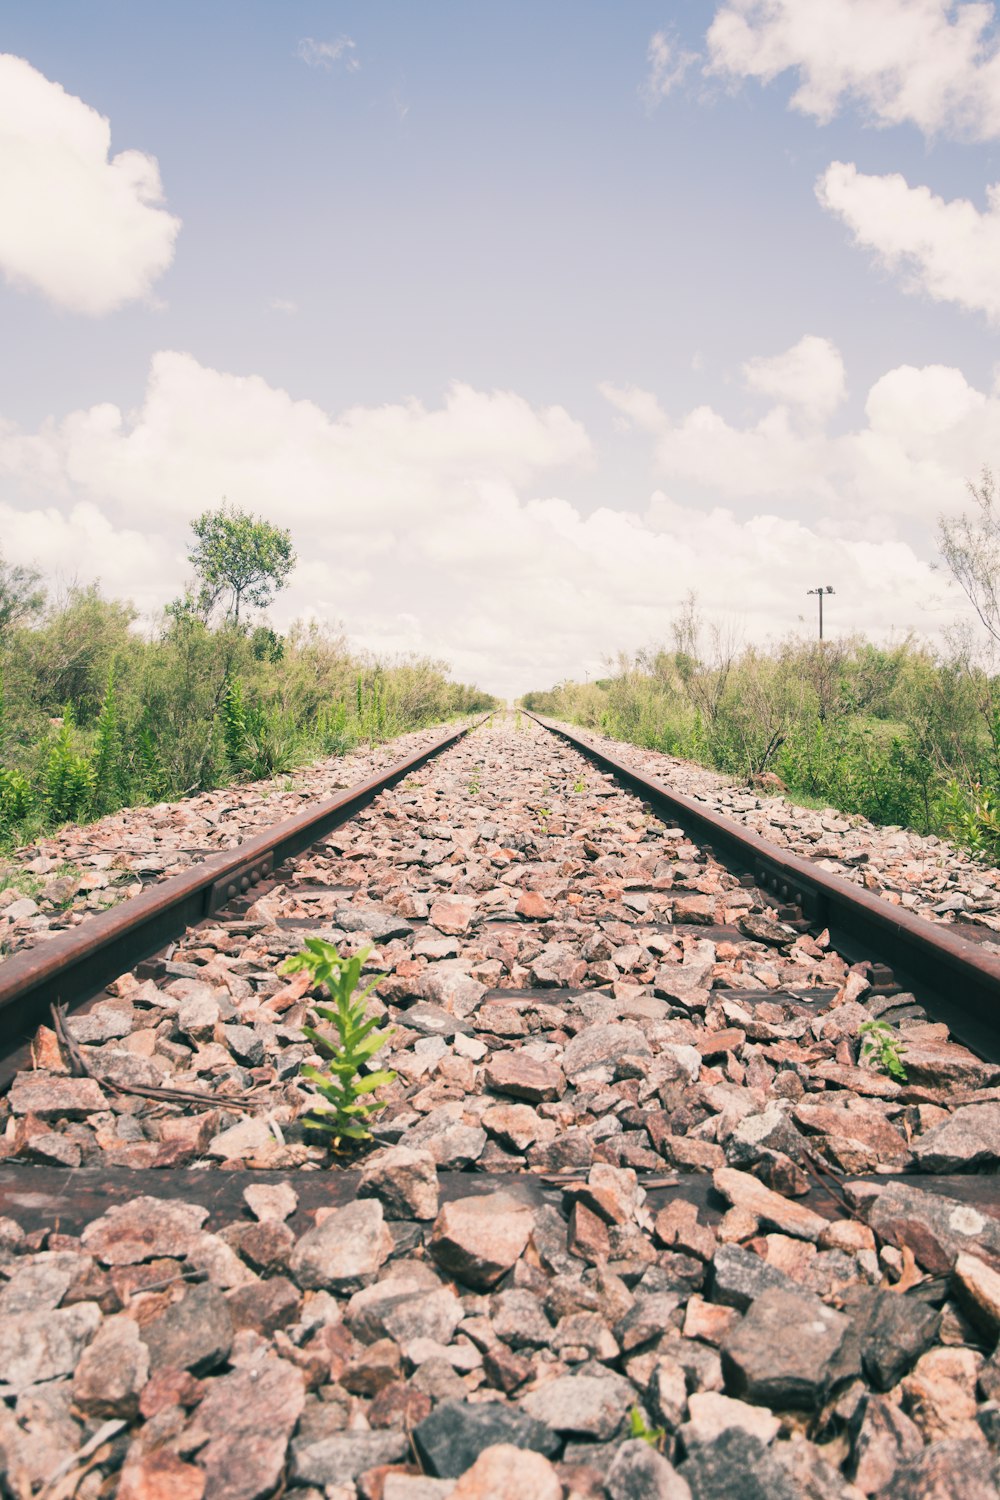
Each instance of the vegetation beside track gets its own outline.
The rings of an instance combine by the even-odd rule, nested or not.
[[[994,860],[1000,856],[1000,679],[977,664],[971,652],[959,645],[945,655],[912,638],[882,646],[859,636],[820,642],[793,636],[765,649],[750,645],[739,650],[716,631],[708,644],[690,600],[674,624],[674,644],[618,658],[609,676],[592,683],[565,682],[521,699],[527,709],[598,730],[613,738],[688,759],[746,781],[780,790],[773,776],[798,800],[863,815],[876,824],[904,826],[947,837]]]
[[[310,761],[493,706],[490,695],[450,680],[445,664],[415,656],[386,661],[351,648],[343,636],[312,623],[295,625],[282,637],[265,624],[217,618],[189,597],[170,607],[156,627],[139,629],[137,612],[130,602],[106,598],[97,585],[71,589],[50,599],[34,571],[5,566],[0,558],[0,846],[24,843],[66,821],[82,822],[131,805],[174,799],[236,781],[283,774]]]

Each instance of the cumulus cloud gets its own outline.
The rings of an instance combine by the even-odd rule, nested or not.
[[[743,366],[745,381],[750,389],[772,397],[779,402],[800,408],[807,417],[818,420],[828,418],[843,401],[846,393],[845,370],[841,353],[829,339],[806,334],[795,346],[780,355],[768,358],[754,357]]]
[[[317,40],[309,36],[300,40],[296,49],[296,56],[308,66],[329,71],[336,64],[341,63],[348,72],[357,72],[361,65],[356,55],[356,43],[349,36],[343,35],[331,41]]]
[[[1000,321],[1000,183],[987,188],[987,211],[981,214],[968,199],[943,200],[924,186],[911,187],[900,174],[868,175],[859,172],[853,163],[834,162],[819,179],[815,188],[820,204],[850,227],[856,243],[873,251],[883,267],[902,274],[904,290],[985,313],[992,322]]]
[[[449,660],[458,675],[510,695],[569,675],[600,674],[605,654],[668,637],[670,616],[689,588],[696,588],[708,613],[738,612],[751,639],[795,627],[818,567],[837,589],[840,617],[852,630],[921,627],[923,601],[937,586],[919,547],[898,537],[896,520],[933,519],[953,491],[961,505],[969,456],[1000,435],[1000,393],[977,393],[955,369],[902,367],[887,373],[869,392],[866,421],[855,431],[832,437],[823,422],[843,386],[839,354],[827,341],[812,336],[782,355],[746,362],[747,400],[766,404],[758,421],[741,428],[706,406],[672,420],[652,393],[606,388],[622,422],[648,435],[662,483],[652,496],[621,497],[614,475],[607,478],[609,501],[588,512],[570,498],[575,475],[596,461],[589,435],[565,409],[535,407],[516,394],[452,386],[436,406],[410,402],[331,413],[250,377],[211,370],[184,353],[155,356],[145,394],[133,413],[103,402],[26,431],[0,423],[0,519],[7,556],[92,575],[151,610],[177,593],[184,582],[189,519],[223,497],[291,528],[303,560],[273,612],[279,628],[301,613],[345,626],[356,641],[378,651],[421,651]],[[795,402],[795,370],[804,370],[809,400]],[[798,519],[776,513],[792,497]]]
[[[965,479],[1000,450],[1000,384],[988,393],[973,388],[958,369],[937,365],[918,367],[903,365],[886,372],[868,391],[864,423],[847,432],[831,433],[828,422],[797,422],[786,390],[756,388],[778,400],[755,420],[739,426],[706,404],[673,419],[649,392],[605,387],[605,394],[623,418],[651,436],[657,474],[673,486],[745,506],[794,504],[799,513],[824,518],[824,534],[886,533],[900,519],[924,527],[930,553],[937,514],[965,503]],[[791,365],[801,343],[774,361],[749,361],[746,370]],[[830,345],[830,369],[835,368],[835,350]]]
[[[825,123],[850,102],[858,104],[871,123],[883,126],[911,123],[928,135],[941,133],[985,141],[1000,136],[1000,48],[996,33],[996,9],[991,3],[958,3],[952,0],[771,0],[727,0],[719,8],[707,34],[710,71],[731,78],[755,78],[765,85],[786,71],[794,71],[800,80],[791,100],[792,107]]]
[[[97,317],[145,296],[172,261],[180,220],[165,210],[157,159],[135,149],[110,156],[110,125],[106,118],[19,58],[0,54],[0,269],[13,285],[35,289],[61,308]]]
[[[652,35],[647,50],[648,71],[640,88],[640,94],[648,110],[653,111],[683,79],[686,72],[697,59],[697,54],[685,50],[665,32],[661,30]]]

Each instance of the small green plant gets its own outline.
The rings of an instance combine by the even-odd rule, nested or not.
[[[64,710],[60,727],[50,746],[44,770],[44,798],[51,820],[55,824],[82,819],[89,809],[94,791],[94,774],[92,765],[86,757],[77,753],[74,747],[74,721],[71,708],[68,704]]]
[[[862,1062],[868,1063],[901,1083],[907,1082],[907,1074],[900,1055],[906,1049],[892,1028],[885,1022],[872,1019],[861,1024],[859,1030],[863,1038],[861,1053]]]
[[[547,829],[547,821],[551,814],[551,809],[544,807],[538,807],[536,811],[539,822],[541,824],[543,831]]]
[[[515,714],[515,730],[520,733],[523,729],[523,717],[520,709],[518,709]]]
[[[586,791],[586,783],[583,778],[579,778],[574,784],[573,791],[578,794]]]
[[[481,786],[478,768],[472,775],[468,784],[468,792],[470,796],[475,796],[479,794]]]
[[[278,971],[284,974],[308,972],[315,986],[324,985],[333,999],[332,1006],[314,1005],[316,1014],[332,1026],[335,1037],[326,1036],[308,1025],[302,1029],[326,1063],[324,1069],[304,1064],[300,1075],[314,1085],[322,1101],[311,1106],[306,1122],[330,1134],[336,1147],[342,1137],[355,1141],[371,1140],[368,1118],[385,1106],[372,1096],[377,1089],[393,1082],[397,1075],[392,1070],[361,1071],[390,1038],[396,1028],[379,1028],[378,1018],[365,1018],[365,1000],[383,976],[377,976],[359,992],[358,987],[363,965],[371,949],[367,947],[349,959],[341,956],[334,945],[317,938],[306,938],[304,951],[288,958]]]
[[[650,1427],[647,1423],[645,1416],[638,1407],[634,1407],[630,1410],[629,1419],[631,1436],[635,1439],[639,1439],[662,1451],[667,1436],[666,1429],[662,1427]]]

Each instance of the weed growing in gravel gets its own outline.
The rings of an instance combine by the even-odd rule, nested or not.
[[[664,1427],[650,1427],[647,1423],[644,1415],[638,1407],[634,1407],[630,1410],[629,1417],[631,1436],[635,1439],[640,1439],[661,1451],[667,1435]]]
[[[583,778],[579,778],[574,784],[573,791],[578,794],[586,792],[586,783]]]
[[[861,1052],[861,1061],[868,1063],[901,1083],[907,1082],[907,1074],[901,1059],[901,1053],[905,1048],[889,1025],[881,1020],[871,1020],[861,1024],[859,1030],[864,1039]]]
[[[519,708],[515,715],[515,730],[519,732],[523,731],[523,717]]]
[[[372,1096],[377,1089],[393,1082],[397,1075],[392,1070],[361,1071],[388,1040],[396,1028],[378,1028],[378,1017],[365,1019],[365,1000],[383,976],[376,976],[364,989],[357,991],[363,964],[371,949],[367,947],[349,959],[340,955],[334,945],[317,938],[306,938],[304,951],[288,958],[278,971],[286,975],[307,971],[315,986],[324,985],[332,996],[333,1006],[314,1005],[315,1013],[334,1027],[335,1040],[306,1025],[302,1030],[324,1059],[325,1069],[303,1064],[300,1075],[314,1085],[323,1101],[311,1106],[306,1122],[329,1133],[336,1148],[341,1138],[357,1141],[370,1140],[369,1117],[385,1106]]]
[[[468,792],[470,796],[474,796],[478,795],[481,789],[479,770],[477,768],[470,779],[468,786]]]

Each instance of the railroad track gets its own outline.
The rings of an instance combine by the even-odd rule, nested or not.
[[[521,1492],[553,1494],[548,1467],[579,1494],[632,1494],[602,1487],[611,1466],[653,1464],[651,1445],[611,1452],[634,1408],[700,1496],[727,1495],[750,1463],[771,1495],[836,1493],[806,1486],[802,1464],[842,1463],[862,1487],[918,1484],[936,1439],[976,1446],[996,1431],[976,1408],[977,1368],[939,1370],[926,1360],[961,1343],[980,1364],[999,1328],[1000,1204],[991,1172],[1000,1153],[1000,960],[986,947],[892,907],[681,797],[564,727],[528,715],[528,725],[453,731],[387,772],[0,966],[0,1080],[8,1087],[0,1213],[29,1236],[0,1274],[46,1248],[92,1258],[110,1309],[133,1310],[151,1354],[145,1380],[175,1360],[237,1398],[230,1343],[209,1356],[176,1308],[202,1297],[201,1316],[254,1332],[261,1362],[302,1388],[277,1450],[255,1454],[220,1407],[206,1452],[177,1438],[178,1482],[235,1500],[276,1487],[351,1484],[381,1464],[400,1467],[398,1500],[413,1456],[429,1475],[458,1475],[492,1442],[512,1441]],[[331,1164],[303,1127],[298,1075],[308,998],[274,971],[310,930],[377,945],[395,1071],[374,1154]],[[135,1413],[145,1387],[102,1402],[81,1346],[69,1370],[33,1365],[36,1380],[75,1376],[89,1421],[112,1414],[132,1436],[127,1455],[109,1436],[101,1473],[150,1467]],[[898,1027],[906,1080],[858,1067],[859,1026],[868,1018]],[[306,1317],[302,1297],[331,1291],[346,1316],[344,1348]],[[353,1441],[336,1404],[307,1394],[333,1385],[370,1421],[365,1442]],[[405,1318],[364,1288],[391,1271],[410,1279]],[[914,1432],[890,1451],[879,1393],[890,1389]],[[808,1413],[809,1453],[791,1443],[792,1410]],[[5,1347],[0,1316],[0,1384],[25,1371]],[[965,1390],[962,1424],[934,1382]],[[811,1350],[819,1299],[830,1314],[825,1337]],[[993,1377],[979,1386],[980,1408],[1000,1392]],[[487,1423],[472,1394],[492,1394]]]

